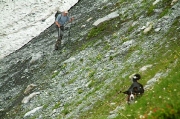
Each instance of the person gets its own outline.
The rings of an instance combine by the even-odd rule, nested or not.
[[[131,99],[130,98],[131,95],[138,96],[142,95],[144,92],[144,90],[143,85],[138,82],[137,81],[141,78],[140,74],[135,74],[134,76],[133,74],[132,81],[133,83],[132,84],[127,91],[123,92],[123,93],[128,95],[127,100],[128,104]]]
[[[75,19],[72,17],[71,19],[68,15],[68,11],[63,11],[61,14],[57,15],[57,17],[55,19],[56,28],[58,29],[58,38],[55,45],[55,50],[58,50],[59,46],[60,44],[61,46],[61,41],[63,36],[64,26],[67,22],[71,22]]]

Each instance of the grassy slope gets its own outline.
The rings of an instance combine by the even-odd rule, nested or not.
[[[140,117],[157,118],[167,118],[169,117],[174,118],[180,116],[180,106],[179,108],[180,101],[178,101],[179,96],[180,98],[180,93],[178,92],[179,88],[180,79],[179,81],[180,73],[179,69],[180,65],[179,57],[180,55],[180,47],[178,47],[178,43],[179,44],[177,40],[170,40],[170,36],[166,38],[169,40],[169,47],[166,47],[166,41],[165,43],[161,45],[161,49],[157,52],[154,55],[153,59],[146,60],[148,64],[156,64],[149,70],[143,74],[143,84],[151,78],[157,73],[159,72],[163,72],[164,73],[169,72],[167,77],[161,78],[157,84],[150,90],[146,91],[144,95],[141,99],[139,99],[137,104],[134,104],[130,106],[126,106],[125,110],[123,110],[119,111],[119,116],[116,118],[131,118]],[[113,86],[113,90],[110,91],[105,97],[103,101],[101,100],[97,102],[94,106],[94,108],[83,115],[82,118],[90,118],[94,119],[95,118],[102,119],[107,117],[110,111],[114,110],[116,107],[124,103],[125,103],[125,96],[120,94],[118,95],[116,90],[123,89],[119,87],[124,87],[124,85],[129,86],[129,81],[125,84],[121,85],[119,81],[119,77],[117,77],[117,79],[111,85]],[[136,67],[137,69],[141,68],[141,65]],[[115,103],[115,105],[111,105],[111,103]],[[127,68],[126,70],[132,70],[128,68]],[[171,51],[167,53],[168,49],[169,50]],[[159,47],[158,45],[155,47]]]
[[[178,17],[173,23],[171,27],[167,33],[163,35],[161,41],[165,41],[162,43],[154,43],[152,47],[153,52],[143,52],[142,46],[135,47],[129,51],[125,59],[128,59],[134,51],[139,50],[146,58],[142,65],[141,61],[137,62],[137,66],[134,66],[134,71],[138,71],[143,65],[148,64],[153,64],[153,67],[147,71],[143,72],[143,80],[141,81],[144,85],[150,79],[154,77],[154,75],[160,72],[167,75],[159,79],[158,83],[157,83],[150,89],[146,91],[142,98],[138,99],[137,103],[129,106],[125,104],[125,109],[119,110],[118,114],[117,119],[122,118],[133,118],[131,119],[138,118],[163,118],[161,119],[168,118],[178,118],[180,115],[180,102],[178,99],[180,96],[179,90],[179,86],[180,80],[179,81],[180,73],[179,69],[180,65],[180,56],[179,37],[180,39],[179,31],[176,30],[179,25],[180,25]],[[124,105],[125,101],[125,96],[121,94],[118,95],[117,91],[121,89],[126,89],[130,82],[120,83],[118,76],[116,79],[108,88],[112,90],[101,100],[97,101],[93,108],[87,112],[81,115],[81,118],[103,119],[108,117],[110,111],[113,111],[116,107]],[[165,0],[164,3],[157,7],[163,7],[164,11],[159,15],[159,18],[165,15],[170,8],[167,6],[171,3]],[[153,15],[153,11],[154,7],[149,6],[147,14],[147,17]],[[127,68],[123,71],[119,71],[119,76],[123,73],[129,70],[132,70],[131,64],[127,64]],[[137,40],[142,43],[144,43],[142,39],[146,37],[142,34]],[[134,29],[131,26],[129,29],[129,33],[132,33]],[[99,37],[102,35],[93,34],[93,29],[91,35],[96,37],[96,35]],[[99,30],[103,31],[101,25]],[[146,36],[152,34],[157,34],[152,32]],[[129,77],[125,77],[126,80]],[[113,90],[112,88],[113,85]]]

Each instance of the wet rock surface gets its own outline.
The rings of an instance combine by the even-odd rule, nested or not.
[[[156,19],[156,15],[150,17],[146,17],[135,8],[139,5],[139,1],[134,1],[133,4],[122,4],[121,7],[117,7],[116,1],[111,2],[98,0],[89,0],[91,1],[80,0],[70,11],[70,16],[75,16],[75,20],[72,24],[68,24],[67,27],[71,27],[70,31],[66,31],[62,42],[63,46],[61,50],[54,51],[54,45],[57,38],[57,33],[54,24],[47,29],[20,49],[6,57],[0,61],[0,96],[0,115],[3,119],[14,117],[17,119],[25,117],[30,115],[31,110],[36,109],[32,112],[34,117],[39,118],[78,118],[80,114],[92,108],[96,101],[104,98],[105,94],[109,92],[111,83],[115,80],[119,72],[127,67],[132,66],[139,62],[141,62],[146,58],[150,58],[154,56],[150,54],[146,54],[147,51],[151,51],[153,47],[156,43],[162,43],[167,41],[160,40],[170,27],[173,21],[180,16],[179,9],[179,4],[174,5],[172,13],[155,21],[153,26],[149,32],[154,31],[153,27],[161,28],[161,30],[154,29],[160,34],[150,35],[143,41],[137,38],[143,33],[142,27],[146,25],[147,21],[151,22],[152,20]],[[111,25],[115,24],[114,29],[106,30],[102,37],[98,38],[98,40],[94,39],[89,39],[87,38],[89,31],[93,28],[93,23],[99,19],[104,17],[118,9],[119,18]],[[25,96],[24,91],[28,85],[33,83],[37,85],[32,91],[39,93],[25,104],[21,104],[21,102]],[[124,107],[119,106],[109,114],[108,118],[116,118],[118,111]],[[143,51],[134,51],[132,55],[127,59],[126,57],[128,52],[134,47],[138,47],[142,47]],[[136,30],[127,35],[129,26],[133,25]],[[131,15],[139,12],[139,18],[135,20],[131,19]],[[130,75],[132,72],[128,71],[121,76],[124,77]],[[155,82],[154,80],[149,80],[148,84],[151,84]],[[157,74],[158,78],[162,76]],[[85,24],[85,28],[81,26]]]

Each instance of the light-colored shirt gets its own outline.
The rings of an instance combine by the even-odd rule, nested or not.
[[[62,26],[67,22],[71,19],[67,16],[63,16],[62,14],[59,14],[56,19],[57,22]]]

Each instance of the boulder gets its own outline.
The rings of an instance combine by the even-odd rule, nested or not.
[[[22,103],[28,103],[30,100],[31,99],[37,95],[41,93],[39,92],[34,92],[30,94],[30,95],[23,98]]]
[[[38,85],[33,84],[29,84],[31,85],[28,85],[24,92],[24,94],[28,94]]]
[[[92,24],[95,26],[97,26],[103,22],[104,22],[117,17],[119,16],[118,11],[114,11],[116,12],[113,12],[104,17],[99,19]]]

